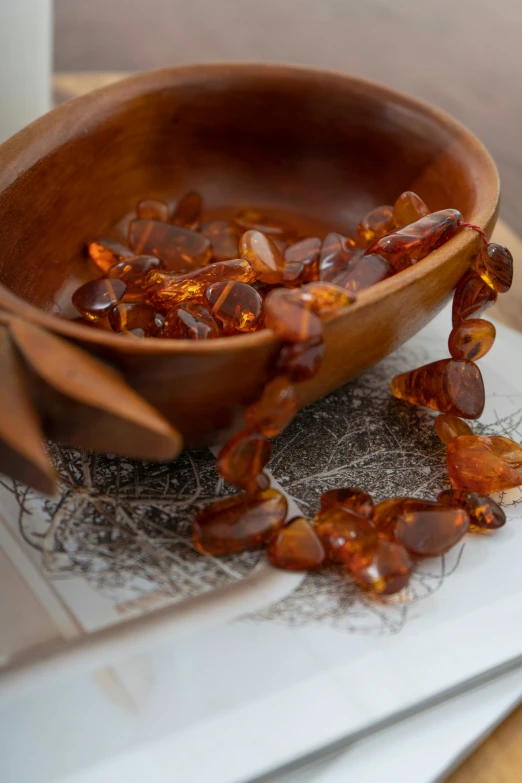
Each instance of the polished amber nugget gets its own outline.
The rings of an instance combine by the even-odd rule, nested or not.
[[[202,198],[199,193],[192,191],[182,197],[175,209],[171,221],[175,225],[180,226],[188,229],[195,230],[199,229],[203,203]]]
[[[304,239],[287,247],[284,253],[284,262],[283,281],[285,285],[289,287],[311,282],[319,279],[319,258],[321,246],[321,239],[314,237]]]
[[[284,266],[284,257],[271,239],[259,231],[250,230],[244,233],[240,240],[240,255],[249,262],[256,272],[259,280],[269,284],[277,284],[283,282]]]
[[[112,307],[109,313],[109,321],[112,328],[115,332],[130,333],[137,337],[157,337],[161,335],[162,329],[162,323],[158,324],[156,308],[149,304],[143,303],[121,303]]]
[[[476,271],[489,287],[500,293],[506,293],[511,287],[513,279],[513,259],[511,253],[505,246],[495,243],[490,243],[477,254],[475,262],[475,267]]]
[[[100,278],[86,283],[77,289],[72,296],[72,303],[84,318],[90,321],[94,321],[107,315],[113,306],[119,302],[123,297],[126,290],[126,286],[124,282],[118,279],[111,280],[104,278]]]
[[[357,231],[357,236],[358,244],[362,247],[366,247],[384,236],[395,228],[395,224],[393,211],[393,207],[387,205],[378,207],[369,212],[362,220],[359,225]]]
[[[416,261],[421,260],[456,234],[459,228],[458,222],[462,220],[462,215],[457,210],[448,209],[432,213],[407,226],[397,229],[375,242],[366,250],[366,254],[407,255]]]
[[[472,270],[462,278],[458,284],[454,294],[452,314],[453,327],[458,326],[463,320],[472,318],[476,319],[480,317],[484,311],[493,305],[497,298],[497,293],[493,290],[474,272]]]
[[[328,510],[334,508],[340,508],[368,518],[372,518],[374,506],[372,497],[366,492],[357,488],[340,488],[327,491],[321,495],[321,510]]]
[[[442,414],[437,416],[434,423],[435,429],[443,443],[448,444],[452,439],[461,435],[472,435],[473,432],[470,426],[464,421],[457,417],[450,414]]]
[[[157,221],[136,219],[131,222],[129,228],[129,242],[136,255],[146,254],[160,257],[170,271],[182,271],[199,268],[209,263],[212,257],[212,248],[209,240],[201,234],[184,228]]]
[[[126,284],[125,301],[129,302],[142,300],[145,295],[144,287],[145,279],[150,271],[154,269],[163,269],[164,265],[160,258],[153,256],[136,256],[120,262],[111,268],[107,273],[107,277],[120,279]]]
[[[119,242],[105,237],[102,237],[87,244],[87,247],[89,256],[103,272],[107,272],[110,268],[122,260],[133,256],[132,250]]]
[[[281,493],[272,489],[266,489],[254,495],[239,494],[230,496],[214,502],[198,513],[193,524],[194,543],[200,553],[221,556],[258,548],[271,538],[283,524],[287,513],[287,501]]]
[[[313,282],[302,287],[299,291],[299,298],[311,308],[315,313],[321,317],[327,317],[336,311],[353,303],[356,299],[355,294],[343,288],[332,283],[322,282]]]
[[[270,458],[271,452],[271,443],[259,433],[246,428],[230,438],[218,454],[216,466],[218,471],[225,480],[246,491],[253,492],[257,489],[258,476],[263,470]]]
[[[324,344],[321,337],[306,342],[284,345],[279,354],[276,364],[276,371],[289,375],[293,382],[301,382],[309,379],[315,376],[320,369],[324,356]]]
[[[463,509],[434,504],[430,507],[417,511],[409,510],[399,517],[396,523],[394,533],[396,542],[403,545],[411,554],[424,557],[441,555],[448,551],[465,535],[469,528],[469,516]]]
[[[474,492],[470,492],[463,490],[445,490],[438,494],[438,501],[445,505],[464,509],[470,518],[470,530],[493,530],[502,527],[506,522],[506,517],[504,512],[500,506],[493,500],[485,495]]]
[[[382,501],[375,506],[372,521],[381,536],[391,541],[395,541],[395,529],[398,521],[404,513],[415,511],[423,511],[437,506],[436,502],[415,498],[398,497]]]
[[[337,285],[353,293],[356,293],[370,287],[394,274],[395,270],[391,263],[385,257],[378,255],[364,255],[349,266],[347,270],[337,275],[333,278],[333,282]]]
[[[164,201],[152,199],[146,199],[139,202],[136,208],[136,214],[138,219],[152,220],[164,222],[167,222],[169,218],[169,210],[168,206]]]
[[[237,259],[213,264],[183,275],[176,275],[158,271],[150,272],[146,280],[146,289],[151,300],[159,307],[165,309],[185,301],[191,300],[203,303],[205,290],[216,281],[236,280],[247,283],[255,282],[256,275],[249,263],[245,260]]]
[[[494,343],[496,335],[496,330],[494,325],[487,321],[479,319],[469,319],[464,321],[459,325],[454,328],[450,334],[448,343],[450,355],[455,359],[466,359],[475,361],[481,358],[490,350]]]
[[[315,528],[317,533],[324,545],[332,562],[343,562],[348,565],[352,554],[376,542],[377,532],[371,520],[339,507],[322,510],[315,516]]]
[[[219,324],[204,305],[196,302],[186,302],[170,309],[166,314],[164,327],[163,336],[168,338],[200,340],[215,338],[220,337],[220,331]]]
[[[253,331],[261,327],[263,315],[263,303],[260,295],[253,287],[245,283],[233,281],[215,282],[205,290],[205,302],[213,316],[222,322],[241,332]]]
[[[248,427],[257,431],[267,437],[273,437],[280,433],[293,419],[298,410],[294,385],[288,376],[278,376],[267,383],[259,400],[251,404],[245,409],[244,418]]]
[[[323,327],[321,320],[312,310],[308,303],[301,301],[299,293],[280,288],[272,291],[267,296],[265,302],[265,324],[267,328],[272,330],[280,339],[290,342],[305,342],[322,337]]]
[[[322,244],[320,252],[319,271],[319,277],[321,281],[330,282],[339,273],[345,271],[353,260],[363,253],[357,248],[354,240],[336,232],[332,232],[327,235]]]
[[[486,494],[498,491],[511,489],[522,485],[522,446],[508,438],[501,436],[462,436],[454,439],[448,444],[447,459],[449,477],[454,488]]]
[[[378,539],[374,544],[364,548],[359,552],[354,552],[350,559],[349,566],[351,572],[358,583],[363,587],[378,594],[392,594],[398,592],[408,584],[413,568],[413,564],[406,549],[402,546],[382,539]]]
[[[214,220],[205,224],[201,230],[201,233],[210,240],[212,248],[212,254],[215,261],[222,261],[236,259],[239,255],[239,242],[240,234],[236,226],[221,220]]]
[[[485,394],[482,377],[479,369],[473,362],[462,360],[447,359],[437,361],[395,377],[391,383],[391,391],[394,396],[414,404],[434,409],[444,413],[450,413],[464,418],[473,419],[480,417],[484,408]]]
[[[426,204],[418,195],[411,191],[406,191],[399,196],[396,201],[393,208],[393,215],[395,226],[400,227],[410,224],[428,215],[430,211]]]
[[[295,517],[288,522],[269,542],[267,553],[269,561],[276,567],[287,570],[298,571],[314,569],[320,567],[326,559],[326,554],[321,541],[307,519],[300,517]]]

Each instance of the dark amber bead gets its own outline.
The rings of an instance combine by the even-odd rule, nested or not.
[[[372,521],[381,536],[391,541],[395,541],[395,529],[398,521],[402,515],[408,512],[428,510],[433,507],[437,507],[437,503],[421,499],[404,497],[398,497],[382,501],[375,506]]]
[[[283,281],[286,286],[294,286],[315,281],[319,279],[319,258],[321,246],[321,239],[313,237],[304,239],[287,247],[284,253],[284,264]]]
[[[513,258],[507,247],[496,243],[490,243],[477,254],[475,261],[475,269],[482,279],[491,288],[500,293],[506,293],[511,287],[513,279]]]
[[[504,512],[500,506],[493,500],[485,495],[474,492],[470,492],[463,490],[445,490],[438,494],[438,501],[445,505],[463,509],[468,515],[470,519],[470,530],[493,530],[502,527],[506,522],[506,517]]]
[[[374,506],[372,497],[368,493],[356,488],[340,488],[327,491],[321,495],[321,510],[328,510],[334,508],[340,508],[368,518],[372,517]]]
[[[239,432],[230,438],[219,452],[216,465],[218,471],[225,480],[244,490],[251,492],[257,490],[257,478],[269,461],[271,453],[271,443],[260,433],[247,429]]]
[[[220,330],[219,325],[215,319],[204,305],[196,302],[186,302],[170,309],[166,314],[163,332],[163,336],[167,338],[198,340],[216,338],[220,336]]]
[[[470,271],[461,279],[456,288],[453,300],[452,318],[453,322],[453,328],[457,326],[464,320],[472,318],[477,319],[490,307],[497,301],[497,293],[493,290],[474,272]]]
[[[272,330],[280,339],[291,342],[305,342],[322,337],[323,327],[321,320],[312,310],[308,304],[300,299],[298,293],[284,289],[275,289],[268,294],[265,301],[265,324],[267,328]]]
[[[341,508],[337,507],[323,510],[315,516],[315,528],[317,533],[324,545],[331,561],[348,563],[352,554],[369,545],[374,544],[377,537],[377,531],[371,520]]]
[[[212,248],[212,254],[215,261],[224,261],[238,258],[239,254],[239,242],[240,234],[236,226],[221,220],[214,220],[205,224],[201,230],[202,234],[210,240]]]
[[[110,280],[106,278],[100,278],[86,283],[77,289],[72,296],[72,303],[84,318],[90,321],[94,321],[107,315],[113,306],[119,302],[123,297],[126,290],[126,286],[124,282],[118,279]]]
[[[392,594],[398,592],[408,584],[413,570],[413,563],[407,551],[403,546],[378,538],[375,543],[352,554],[349,561],[349,568],[356,581],[364,588],[381,595]]]
[[[120,262],[111,268],[106,275],[110,278],[117,278],[123,281],[126,285],[125,302],[137,301],[144,298],[145,294],[144,287],[145,283],[145,279],[150,271],[154,269],[163,269],[164,265],[160,258],[153,256],[135,256]]]
[[[249,230],[244,233],[240,240],[240,256],[248,261],[256,272],[257,278],[263,282],[270,284],[277,284],[282,282],[284,271],[284,260],[283,256],[271,239],[259,231]]]
[[[257,431],[267,437],[273,437],[280,433],[293,419],[298,410],[294,386],[288,376],[278,376],[267,383],[259,400],[251,404],[245,409],[244,418],[248,427]]]
[[[361,291],[389,277],[395,273],[395,269],[387,259],[379,255],[364,255],[349,266],[347,270],[334,277],[333,282],[337,285],[353,293]]]
[[[161,330],[156,319],[157,313],[156,309],[152,305],[145,303],[122,303],[113,306],[109,313],[109,321],[111,326],[114,331],[123,333],[130,332],[135,333],[138,329],[142,337],[155,337],[160,336]]]
[[[487,321],[479,319],[469,319],[464,321],[453,329],[449,337],[448,345],[451,356],[455,359],[466,359],[475,361],[483,357],[490,350],[494,343],[496,335],[496,330],[494,325]]]
[[[119,242],[105,237],[89,242],[87,246],[88,253],[90,257],[103,272],[107,272],[111,267],[117,264],[122,260],[133,256],[132,250]]]
[[[443,443],[447,444],[455,437],[462,435],[472,435],[473,432],[470,426],[463,420],[451,414],[442,414],[437,416],[434,422],[435,430]]]
[[[306,285],[301,288],[298,293],[299,298],[308,305],[315,313],[321,317],[327,317],[336,311],[353,303],[356,299],[356,295],[332,283],[322,282],[314,282]]]
[[[192,191],[182,197],[176,206],[171,219],[172,224],[192,230],[197,230],[200,225],[203,203],[202,198],[199,193]]]
[[[395,377],[391,383],[391,391],[394,396],[414,404],[437,410],[442,413],[448,413],[468,419],[477,419],[482,413],[485,401],[484,385],[480,371],[474,363],[466,360],[445,359],[434,362]]]
[[[314,569],[320,567],[326,559],[326,553],[321,541],[307,519],[300,517],[295,517],[276,533],[269,543],[267,551],[269,561],[275,566],[285,570],[298,571]]]
[[[397,519],[394,532],[396,542],[402,545],[412,554],[423,557],[437,556],[443,554],[453,547],[465,535],[469,528],[469,515],[462,509],[435,504],[431,507],[420,510],[408,510]]]
[[[284,220],[265,214],[259,210],[251,209],[241,210],[235,217],[234,221],[244,232],[251,230],[257,231],[276,239],[285,239],[289,241],[296,238],[296,232],[294,228]]]
[[[152,199],[146,199],[141,201],[137,204],[136,211],[137,218],[140,219],[167,222],[169,218],[169,207],[164,201]]]
[[[228,280],[236,280],[246,283],[253,283],[256,278],[255,272],[247,261],[241,259],[212,263],[208,266],[183,275],[176,275],[158,271],[150,272],[146,280],[146,288],[149,298],[160,308],[167,309],[179,303],[189,300],[203,302],[205,292],[209,286],[216,282],[220,282]]]
[[[394,222],[396,227],[402,227],[410,224],[428,215],[430,211],[426,204],[418,195],[411,191],[405,191],[397,199],[393,208],[393,214]]]
[[[254,495],[240,494],[230,496],[214,502],[198,513],[193,524],[194,543],[200,553],[221,556],[258,548],[271,539],[282,526],[287,515],[287,502],[283,494],[273,489],[267,489]]]
[[[341,272],[345,271],[352,260],[362,253],[356,246],[356,243],[350,238],[336,232],[332,232],[326,236],[321,246],[319,266],[319,279],[330,283],[334,277]]]
[[[258,292],[248,284],[233,280],[214,283],[205,290],[205,302],[213,316],[222,322],[227,324],[237,330],[243,332],[254,331],[262,326],[263,312],[263,301]]]
[[[384,236],[396,227],[394,219],[393,207],[387,205],[378,207],[372,210],[363,218],[358,227],[357,232],[357,236],[358,244],[362,247],[366,247]]]
[[[453,487],[483,494],[511,489],[522,485],[522,448],[519,444],[504,436],[462,436],[452,440],[448,445],[447,454],[448,473]]]
[[[455,235],[459,229],[458,222],[462,220],[462,215],[457,210],[447,209],[432,213],[407,226],[397,229],[370,245],[366,253],[373,254],[407,255],[417,261],[424,258]]]
[[[289,375],[293,382],[301,382],[309,379],[315,376],[318,372],[321,366],[324,356],[324,344],[322,338],[318,338],[307,342],[284,345],[280,351],[276,364],[276,371],[282,373]]]
[[[161,258],[167,268],[172,271],[182,271],[199,268],[209,263],[212,257],[212,250],[210,241],[201,234],[184,228],[157,221],[136,219],[131,222],[129,228],[129,242],[136,255],[154,255]]]

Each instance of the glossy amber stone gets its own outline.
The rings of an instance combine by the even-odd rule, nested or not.
[[[453,302],[452,315],[453,327],[457,326],[464,320],[472,318],[477,319],[481,316],[483,312],[494,304],[497,299],[497,293],[474,272],[470,271],[460,280],[455,291]]]
[[[266,489],[254,495],[240,493],[214,502],[198,513],[193,524],[193,533],[195,546],[201,553],[220,556],[259,548],[270,539],[283,525],[287,512],[287,501],[281,493],[273,489]]]
[[[112,307],[109,313],[109,321],[113,330],[117,332],[132,332],[135,336],[152,337],[160,336],[162,330],[158,323],[156,318],[157,314],[156,308],[149,304],[145,303],[121,303]]]
[[[149,297],[160,308],[167,309],[179,303],[189,300],[204,302],[204,295],[207,288],[215,282],[220,282],[228,280],[236,280],[246,283],[253,283],[256,278],[255,272],[247,261],[239,259],[222,262],[217,262],[196,271],[180,275],[175,275],[160,271],[153,271],[147,276],[146,287]]]
[[[333,278],[333,283],[353,293],[359,292],[389,277],[395,273],[395,269],[389,261],[385,257],[378,255],[364,255],[349,266],[347,270],[337,275]]]
[[[506,522],[506,517],[504,512],[500,506],[493,500],[485,495],[474,492],[470,492],[463,490],[445,490],[438,494],[438,501],[442,504],[458,508],[462,508],[468,515],[470,519],[470,530],[493,530],[502,527]]]
[[[102,278],[85,283],[74,292],[72,299],[72,303],[84,318],[90,321],[95,321],[107,315],[113,306],[119,302],[124,296],[126,289],[126,285],[122,280],[116,279],[111,280],[106,278]]]
[[[203,200],[199,193],[192,191],[183,196],[176,206],[171,219],[172,224],[192,230],[197,230],[200,226],[201,217],[203,206]]]
[[[261,434],[249,429],[245,429],[232,436],[221,449],[217,458],[216,467],[221,476],[230,483],[249,492],[254,492],[257,488],[257,478],[269,461],[271,453],[271,443]]]
[[[249,230],[244,233],[240,240],[240,255],[249,262],[256,272],[258,279],[269,284],[277,284],[282,282],[284,273],[284,257],[271,239],[259,231]]]
[[[131,222],[129,228],[129,242],[136,255],[154,255],[161,258],[168,270],[175,271],[182,271],[199,268],[209,263],[212,257],[212,250],[210,241],[201,234],[184,228],[157,221],[136,219]]]
[[[315,518],[315,527],[317,534],[323,543],[331,561],[348,563],[352,554],[369,545],[374,544],[377,537],[377,530],[370,519],[356,514],[339,507],[334,507],[320,511]]]
[[[291,342],[305,342],[322,337],[323,325],[319,317],[315,314],[307,303],[302,301],[296,292],[281,288],[270,291],[265,300],[265,326],[273,331],[280,339]]]
[[[156,221],[167,222],[169,218],[169,207],[164,201],[152,199],[146,199],[141,201],[137,204],[136,211],[137,218],[147,220],[152,220]]]
[[[391,391],[394,396],[414,404],[437,410],[442,413],[448,413],[468,419],[477,419],[482,413],[485,401],[484,385],[480,371],[474,363],[466,360],[445,359],[434,362],[395,377],[391,383]]]
[[[353,303],[356,299],[356,295],[332,283],[324,282],[314,282],[306,285],[301,288],[298,293],[300,299],[308,305],[315,313],[321,317],[327,317],[334,312]]]
[[[431,507],[420,510],[408,510],[399,517],[396,523],[394,533],[396,542],[402,545],[412,554],[423,557],[438,556],[450,550],[465,534],[469,528],[469,517],[464,509],[435,504]]]
[[[484,282],[492,289],[499,293],[506,293],[511,287],[513,279],[513,258],[507,247],[496,243],[490,243],[477,254],[475,261],[475,270]]]
[[[257,231],[276,239],[283,239],[290,241],[296,237],[296,232],[294,228],[285,221],[273,216],[266,214],[259,210],[253,209],[245,209],[236,214],[234,221],[244,232],[251,230]]]
[[[289,375],[292,381],[297,382],[301,382],[309,379],[315,376],[320,369],[324,356],[324,344],[322,338],[317,338],[307,342],[284,345],[280,351],[279,355],[276,362],[276,371],[282,373]]]
[[[403,497],[397,497],[382,501],[375,506],[372,521],[381,536],[391,541],[395,541],[395,527],[400,517],[406,512],[421,511],[438,506],[435,502],[422,499]]]
[[[459,229],[458,222],[462,220],[462,215],[457,210],[447,209],[432,213],[411,224],[396,230],[371,244],[365,253],[374,254],[407,255],[417,261],[424,258],[455,235]]]
[[[274,378],[267,383],[259,400],[249,405],[244,412],[244,418],[248,427],[257,431],[267,437],[273,437],[278,434],[291,422],[298,410],[294,386],[289,377],[282,375]]]
[[[232,280],[214,283],[207,288],[204,295],[206,305],[215,318],[241,332],[254,331],[262,326],[263,312],[263,301],[258,292],[251,286],[242,282]]]
[[[364,517],[371,518],[373,514],[374,506],[372,497],[366,492],[357,488],[340,488],[327,491],[321,495],[321,510],[328,510],[334,508],[340,508]]]
[[[133,256],[132,250],[121,243],[109,238],[102,237],[88,243],[87,248],[89,256],[103,272],[107,272],[110,268],[122,260]]]
[[[452,439],[461,435],[472,435],[473,431],[467,423],[461,419],[451,414],[442,414],[437,416],[434,422],[435,430],[443,443],[448,444]]]
[[[356,245],[355,240],[336,232],[332,232],[327,235],[323,241],[320,252],[319,269],[319,279],[323,281],[330,282],[338,274],[346,270],[351,261],[358,257],[363,252]]]
[[[307,519],[300,517],[295,517],[276,533],[269,543],[267,551],[269,561],[276,567],[286,570],[298,571],[314,569],[320,567],[324,562],[326,558],[325,550],[321,541]]]
[[[418,195],[411,191],[405,191],[397,199],[393,208],[393,218],[396,227],[402,227],[410,224],[428,215],[430,211],[426,204]]]
[[[360,222],[357,231],[357,236],[358,244],[362,247],[366,247],[384,236],[395,228],[394,214],[393,207],[387,205],[378,207],[370,211]]]
[[[185,302],[170,309],[166,314],[163,332],[163,336],[167,338],[201,340],[220,337],[220,331],[219,324],[204,305],[196,302]]]
[[[408,584],[413,570],[413,563],[406,549],[401,545],[378,538],[374,543],[352,554],[349,561],[349,568],[356,581],[363,587],[375,593],[382,595],[397,593]]]
[[[451,356],[455,359],[466,359],[475,361],[483,357],[490,350],[494,343],[496,335],[496,330],[494,325],[487,321],[479,319],[469,319],[464,321],[453,329],[449,337],[448,345]]]
[[[215,261],[224,261],[238,258],[239,254],[239,242],[240,234],[236,226],[221,220],[214,220],[205,224],[201,230],[202,234],[210,240],[212,248],[212,254]]]
[[[145,279],[150,271],[154,269],[163,269],[164,265],[160,258],[153,256],[135,256],[120,262],[111,268],[106,275],[110,278],[117,278],[123,281],[126,285],[125,302],[137,301],[144,298],[145,294],[144,287],[145,283]]]
[[[314,237],[301,240],[287,247],[284,253],[284,262],[283,281],[286,286],[294,286],[315,281],[319,279],[319,259],[321,247],[321,239]]]
[[[498,491],[511,489],[522,485],[522,448],[519,444],[504,436],[462,436],[452,440],[448,445],[447,454],[447,461],[449,477],[454,488],[486,494]]]

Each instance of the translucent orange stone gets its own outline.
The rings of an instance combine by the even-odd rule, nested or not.
[[[301,300],[307,304],[315,313],[321,317],[327,317],[334,312],[353,303],[356,299],[356,295],[332,283],[322,282],[314,282],[306,285],[300,289],[298,294]]]
[[[484,385],[480,371],[474,363],[466,360],[445,359],[434,362],[395,377],[391,383],[391,391],[394,396],[411,403],[469,419],[477,419],[482,413],[485,402]]]
[[[396,523],[394,533],[396,542],[402,545],[413,555],[425,557],[441,555],[448,551],[465,535],[469,528],[469,516],[463,509],[435,504],[431,507],[416,511],[409,510],[399,517]]]
[[[220,331],[219,324],[204,305],[196,302],[186,302],[170,309],[166,314],[163,332],[163,336],[167,338],[201,340],[215,338],[220,336]]]
[[[471,271],[461,279],[456,288],[453,300],[452,318],[454,327],[458,326],[463,320],[473,318],[479,318],[485,310],[492,306],[496,301],[497,297],[497,293],[474,272]]]
[[[249,492],[254,492],[257,487],[257,478],[269,461],[271,453],[271,443],[261,434],[246,428],[230,438],[222,448],[217,458],[216,468],[223,478],[236,486]]]
[[[403,546],[379,538],[375,543],[350,556],[349,568],[356,581],[364,588],[381,595],[397,593],[408,584],[413,570],[413,563],[407,551]]]
[[[397,199],[393,208],[393,215],[395,226],[400,227],[410,224],[428,215],[430,211],[426,204],[418,195],[411,191],[405,191]]]
[[[293,382],[301,382],[309,379],[315,376],[320,369],[324,356],[324,344],[322,338],[318,338],[304,343],[296,343],[283,346],[279,354],[276,364],[276,371],[289,375]]]
[[[273,437],[280,433],[293,419],[298,409],[294,386],[288,376],[278,376],[267,383],[259,400],[248,406],[244,412],[244,418],[248,427],[257,431],[267,437]]]
[[[327,491],[321,495],[321,510],[328,510],[334,508],[340,508],[368,518],[372,517],[374,506],[372,497],[366,492],[357,488],[340,488]]]
[[[447,461],[449,477],[454,488],[487,494],[498,491],[510,489],[522,485],[522,447],[517,443],[506,437],[500,436],[462,436],[454,439],[448,444],[447,455]]]
[[[290,286],[299,285],[303,283],[308,283],[319,279],[319,258],[321,247],[321,239],[314,237],[301,240],[287,247],[284,253],[284,262],[283,281],[285,285]]]
[[[457,210],[447,209],[429,214],[413,223],[392,232],[371,244],[365,253],[370,254],[408,255],[416,261],[421,260],[456,234],[459,229],[458,222],[462,220],[462,215]]]
[[[234,219],[235,223],[244,231],[254,230],[270,236],[272,238],[285,239],[289,241],[296,237],[296,232],[294,228],[285,221],[270,215],[266,214],[259,210],[251,209],[247,209],[239,212]]]
[[[210,241],[201,234],[184,228],[157,221],[136,219],[131,222],[129,228],[129,242],[136,255],[154,255],[161,258],[167,268],[172,271],[182,271],[202,267],[209,263],[212,257],[212,250]]]
[[[155,307],[146,303],[122,303],[112,307],[109,313],[109,321],[111,326],[114,331],[123,333],[132,332],[134,336],[149,337],[155,337],[160,336],[162,329],[162,324],[158,322],[156,316],[158,315]]]
[[[203,302],[205,292],[209,286],[216,282],[220,282],[228,280],[236,280],[247,283],[255,282],[256,274],[248,262],[240,259],[221,262],[217,262],[196,271],[180,275],[176,275],[160,271],[153,271],[147,276],[146,287],[149,297],[158,307],[165,309],[188,300]]]
[[[378,207],[372,210],[363,218],[358,227],[357,232],[357,236],[358,244],[362,247],[366,247],[377,240],[381,238],[396,227],[394,216],[393,207],[387,205]]]
[[[203,200],[199,193],[192,191],[182,197],[176,206],[171,219],[172,224],[183,227],[188,229],[195,230],[199,228],[203,206]]]
[[[220,321],[227,324],[237,330],[243,332],[254,331],[262,326],[263,312],[263,301],[258,292],[251,286],[242,282],[232,280],[214,283],[206,289],[204,296],[205,302],[212,315]]]
[[[434,422],[435,430],[443,443],[448,444],[452,439],[461,435],[472,435],[473,431],[469,425],[466,422],[459,418],[450,414],[442,414],[437,416]]]
[[[506,522],[506,517],[504,512],[500,506],[493,500],[485,495],[474,492],[470,492],[463,490],[445,490],[438,494],[438,501],[442,504],[463,509],[468,515],[470,519],[470,530],[493,530],[502,527]]]
[[[336,275],[333,279],[333,283],[353,293],[359,292],[389,277],[395,273],[395,269],[392,265],[385,257],[378,255],[365,255],[349,265],[346,271]]]
[[[330,282],[339,273],[345,271],[352,260],[362,253],[357,247],[354,240],[336,232],[332,232],[326,236],[321,246],[319,266],[319,278],[323,281]]]
[[[214,220],[205,224],[200,232],[211,242],[213,259],[217,261],[224,261],[238,258],[239,254],[239,242],[240,234],[236,226],[221,220]]]
[[[145,283],[145,279],[150,271],[154,269],[163,269],[164,265],[160,258],[153,256],[135,256],[120,262],[111,268],[106,275],[110,278],[117,278],[126,283],[125,301],[129,302],[141,300],[145,295],[144,287]]]
[[[451,356],[455,359],[466,359],[475,361],[483,357],[490,350],[494,343],[496,335],[496,330],[494,325],[487,321],[479,319],[469,319],[464,321],[453,329],[449,337],[448,345]]]
[[[147,220],[152,220],[156,221],[167,222],[169,218],[169,207],[164,201],[152,199],[146,199],[141,201],[137,204],[136,211],[137,218]]]
[[[307,303],[302,301],[296,293],[285,289],[275,289],[268,294],[265,300],[265,326],[273,331],[280,339],[291,342],[305,342],[322,337],[323,327],[322,322]]]
[[[230,496],[214,502],[198,513],[193,524],[193,532],[195,547],[203,554],[221,556],[258,548],[271,539],[283,525],[287,512],[287,501],[281,493],[273,489],[266,489],[254,495],[240,494]]]
[[[283,279],[284,269],[284,257],[271,239],[259,231],[249,230],[244,233],[240,240],[240,255],[249,262],[256,272],[258,279],[265,283],[274,284],[281,283]]]
[[[354,552],[359,551],[366,546],[374,544],[377,537],[377,531],[370,519],[338,507],[323,510],[315,516],[315,529],[325,548],[331,561],[349,563],[350,559]]]
[[[113,306],[119,302],[123,297],[126,290],[126,286],[124,282],[118,279],[111,280],[106,278],[100,278],[86,283],[77,289],[72,296],[72,303],[84,318],[90,321],[95,321],[107,315]]]
[[[315,569],[321,566],[326,558],[325,550],[319,538],[307,519],[300,517],[295,517],[276,533],[269,543],[267,551],[269,561],[275,566],[285,570],[298,571]]]
[[[490,243],[478,253],[475,260],[475,269],[485,283],[491,288],[500,293],[508,292],[511,287],[513,279],[513,258],[507,247],[496,243]]]
[[[133,256],[132,250],[119,242],[105,237],[102,237],[94,241],[91,241],[87,246],[88,253],[90,257],[103,272],[107,272],[110,268],[122,260]]]
[[[437,503],[421,499],[404,497],[398,497],[382,501],[375,506],[372,521],[381,536],[391,541],[395,541],[395,527],[400,517],[407,512],[417,511],[421,511],[435,507],[437,507]]]

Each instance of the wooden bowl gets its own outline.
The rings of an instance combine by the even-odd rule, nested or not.
[[[334,229],[352,235],[361,216],[376,205],[392,203],[401,191],[412,189],[434,210],[452,206],[490,234],[495,223],[499,196],[498,174],[491,157],[476,137],[449,116],[415,99],[360,79],[330,72],[286,66],[224,64],[172,68],[138,75],[60,106],[0,146],[0,307],[73,342],[120,370],[128,384],[169,420],[190,447],[217,443],[237,423],[242,406],[259,393],[279,344],[270,331],[202,342],[153,339],[134,340],[68,321],[71,292],[77,284],[98,275],[84,255],[85,240],[115,233],[123,213],[131,213],[139,199],[150,196],[173,202],[191,188],[203,193],[209,216],[227,216],[240,207],[268,207],[294,214],[308,236]],[[427,259],[362,293],[355,305],[339,313],[326,324],[326,359],[318,377],[298,387],[302,407],[351,380],[413,335],[441,309],[480,244],[475,232],[463,231]],[[88,434],[76,409],[44,398],[42,415],[47,432],[77,445],[93,444],[91,420]]]

